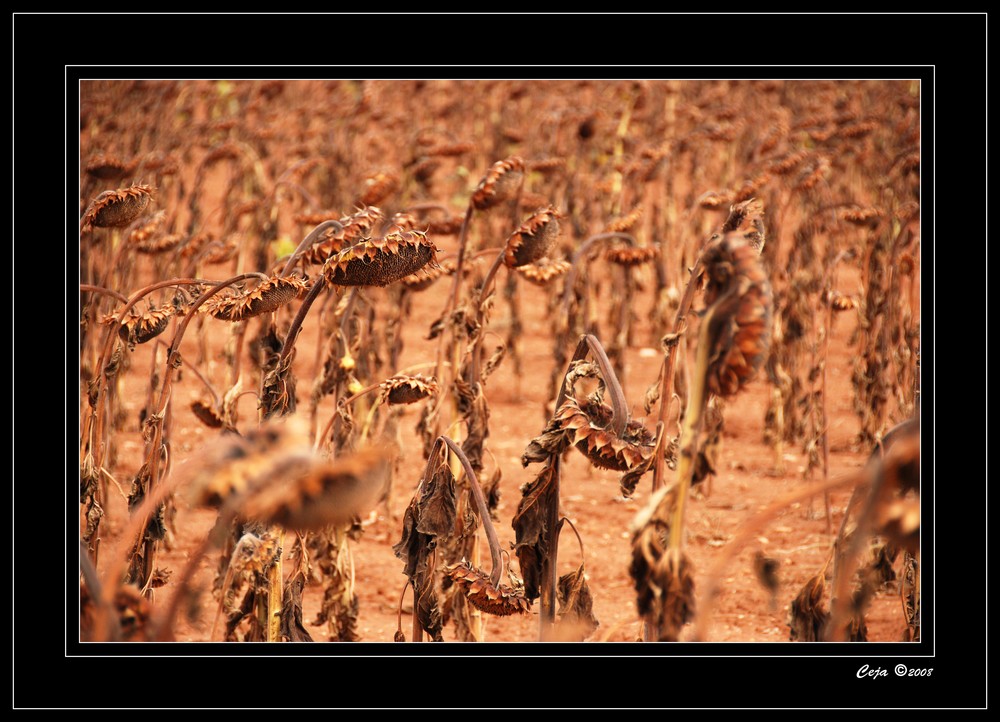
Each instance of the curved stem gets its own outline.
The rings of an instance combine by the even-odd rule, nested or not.
[[[329,220],[321,223],[314,228],[303,240],[292,254],[285,266],[280,275],[284,277],[291,273],[302,254],[312,246],[323,232],[332,227],[336,226],[338,230],[343,230],[343,226],[339,221],[333,220]]]
[[[490,549],[492,568],[490,576],[491,586],[498,587],[503,571],[503,567],[499,540],[491,519],[489,509],[484,495],[470,462],[460,447],[448,437],[439,436],[435,443],[435,447],[442,442],[458,458],[465,472],[468,483],[477,507]],[[436,449],[432,449],[431,458],[433,458]]]
[[[613,413],[611,422],[613,431],[618,437],[622,435],[629,420],[629,414],[626,400],[623,391],[612,366],[599,340],[593,334],[586,334],[580,339],[573,357],[570,361],[570,366],[576,361],[584,360],[588,352],[592,354],[600,369],[611,398]],[[555,403],[553,414],[557,412],[566,398],[568,367]]]
[[[326,287],[326,279],[324,275],[320,275],[315,281],[313,287],[304,300],[292,322],[283,344],[276,367],[280,367],[291,352],[294,345],[300,328],[308,311],[319,295]]]
[[[476,319],[475,326],[478,330],[477,335],[470,347],[471,357],[471,376],[470,383],[474,385],[478,384],[480,380],[480,355],[479,350],[484,331],[482,327],[484,320],[484,302],[492,289],[490,287],[499,268],[503,263],[505,249],[501,249],[486,275],[482,284],[476,306]]]
[[[105,288],[104,287],[81,283],[79,287],[81,293],[86,292],[96,293],[113,297],[121,303],[128,303],[128,298],[116,291]]]
[[[681,338],[687,327],[686,320],[696,292],[703,269],[702,259],[700,255],[695,264],[676,313],[671,333],[665,337],[666,349],[666,356],[663,362],[660,389],[660,405],[658,411],[658,421],[663,424],[661,435],[656,451],[652,488],[654,492],[663,485],[665,445],[662,438],[667,432],[668,412],[673,393],[673,382],[677,357],[677,351]]]
[[[445,324],[445,328],[441,331],[436,358],[435,377],[439,374],[443,359],[446,338],[449,334],[449,325],[448,320],[451,313],[457,306],[460,286],[462,280],[464,260],[465,260],[468,229],[474,209],[470,201],[463,219],[459,235],[455,273],[450,292],[441,316]]]

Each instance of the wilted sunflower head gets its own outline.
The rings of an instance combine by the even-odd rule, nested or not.
[[[135,245],[136,252],[140,253],[153,255],[170,251],[176,249],[186,240],[186,236],[181,233],[171,233],[152,237]]]
[[[770,345],[771,331],[772,297],[770,286],[756,251],[746,238],[737,232],[727,234],[711,243],[702,256],[706,278],[705,301],[713,331],[708,371],[708,389],[714,394],[724,397],[733,395],[754,376],[766,357]]]
[[[658,255],[658,249],[654,246],[631,246],[624,244],[620,244],[609,247],[605,254],[607,260],[618,265],[633,267],[643,265],[655,259]]]
[[[643,211],[641,206],[636,206],[628,213],[612,220],[605,226],[604,233],[630,233],[636,226],[642,217]]]
[[[762,201],[753,198],[731,205],[729,215],[722,228],[722,234],[737,233],[744,237],[754,250],[760,253],[765,245],[765,228],[763,222],[764,207]]]
[[[473,192],[471,200],[474,208],[481,211],[489,209],[514,197],[523,180],[525,168],[525,163],[523,159],[517,156],[512,156],[506,159],[496,162],[485,175]]]
[[[84,170],[89,175],[100,180],[112,180],[119,179],[129,174],[133,168],[118,157],[102,153],[100,153],[91,157],[86,164]]]
[[[560,233],[559,219],[561,215],[554,206],[550,205],[538,210],[522,223],[520,227],[508,238],[504,255],[504,264],[509,268],[517,268],[535,262],[546,256]]]
[[[553,455],[560,454],[573,444],[595,467],[628,473],[650,459],[655,446],[655,435],[649,431],[637,420],[627,420],[619,436],[613,427],[614,410],[603,402],[606,389],[605,383],[596,364],[578,361],[573,363],[567,377],[567,395],[539,437],[532,440],[522,456],[522,465],[543,461]],[[578,380],[585,377],[596,378],[599,384],[594,392],[580,401],[575,387]]]
[[[398,375],[383,381],[380,385],[381,392],[389,404],[410,404],[438,394],[438,385],[435,377],[427,378],[419,375]]]
[[[570,269],[571,265],[567,260],[553,260],[543,257],[532,263],[518,267],[517,270],[521,275],[535,285],[544,286],[548,285],[553,279],[563,276]]]
[[[139,247],[146,243],[160,231],[166,220],[166,212],[161,210],[147,219],[142,219],[133,224],[128,234],[128,242],[132,245]]]
[[[302,254],[303,262],[315,264],[325,263],[330,257],[347,247],[370,235],[376,226],[384,221],[382,210],[375,206],[365,206],[353,214],[338,219],[339,228],[331,228],[324,231],[313,245]],[[322,214],[321,219],[315,225],[335,218]],[[315,216],[309,219],[314,220]]]
[[[165,331],[169,323],[170,318],[176,314],[177,310],[173,304],[167,303],[159,308],[140,312],[134,308],[130,309],[129,314],[121,323],[118,333],[120,338],[125,342],[131,344],[141,344],[153,339]],[[103,321],[108,324],[117,324],[118,313],[113,313],[105,317]]]
[[[388,169],[383,169],[370,174],[364,181],[364,188],[358,202],[362,206],[372,206],[382,202],[399,189],[401,181],[398,174]]]
[[[391,233],[382,238],[366,239],[330,257],[322,269],[328,282],[335,285],[356,286],[385,286],[417,272],[429,264],[436,264],[436,247],[420,231],[400,231]]]
[[[237,322],[273,311],[296,298],[300,291],[306,288],[306,283],[302,278],[274,276],[258,284],[254,289],[233,295],[225,296],[215,296],[207,301],[202,307],[205,312],[220,320]]]
[[[467,600],[475,607],[486,613],[497,616],[509,616],[515,614],[526,614],[530,609],[530,601],[525,597],[523,589],[515,589],[502,584],[493,585],[488,574],[464,560],[445,568],[445,574],[460,588],[465,590]]]
[[[83,222],[83,227],[126,227],[136,219],[148,206],[154,190],[150,185],[134,185],[126,188],[105,191],[94,198],[84,215]]]

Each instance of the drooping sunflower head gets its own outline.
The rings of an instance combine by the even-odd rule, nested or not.
[[[436,264],[436,247],[420,231],[399,231],[390,233],[382,238],[365,239],[329,258],[322,269],[327,281],[334,285],[357,286],[385,286],[417,272],[429,264]]]
[[[731,396],[754,377],[767,356],[771,337],[772,296],[769,282],[755,250],[745,237],[737,232],[727,234],[713,242],[704,252],[703,259],[707,281],[705,292],[706,314],[713,331],[707,379],[709,391],[721,397]]]
[[[302,278],[274,276],[259,284],[252,290],[229,296],[215,296],[203,305],[204,311],[221,320],[237,322],[273,311],[296,298],[300,291],[306,288],[306,283]]]
[[[438,385],[436,379],[423,377],[419,375],[399,375],[391,377],[380,384],[381,390],[389,404],[396,405],[414,403],[438,394]]]
[[[149,206],[154,190],[150,185],[134,185],[126,188],[105,191],[95,197],[84,214],[83,227],[126,227],[133,221]]]
[[[497,616],[509,616],[515,614],[526,614],[530,609],[531,603],[525,596],[523,591],[500,584],[494,585],[486,573],[463,559],[461,562],[446,567],[445,573],[452,581],[465,591],[467,600],[475,607],[486,613]]]
[[[554,206],[550,205],[538,210],[522,223],[520,227],[508,238],[504,255],[504,264],[509,268],[517,268],[537,261],[546,256],[560,233],[559,219],[561,215]]]
[[[566,274],[572,265],[567,260],[551,260],[543,256],[535,262],[518,267],[517,270],[522,276],[532,283],[539,286],[548,286],[553,280]]]
[[[120,338],[128,344],[140,344],[148,342],[165,331],[172,316],[176,315],[177,309],[173,304],[167,303],[160,307],[143,312],[139,312],[133,308],[121,323],[118,333]],[[104,322],[110,324],[117,323],[117,313],[105,317]]]
[[[471,201],[474,208],[481,211],[492,208],[514,197],[524,178],[525,164],[524,160],[518,156],[512,156],[506,159],[496,162],[485,175],[473,192]]]

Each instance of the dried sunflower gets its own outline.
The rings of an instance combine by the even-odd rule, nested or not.
[[[166,329],[172,316],[176,314],[177,310],[173,304],[168,303],[157,309],[151,309],[140,313],[134,308],[130,309],[128,316],[120,323],[119,336],[125,342],[131,344],[140,344],[145,343],[163,333]],[[117,323],[118,314],[114,313],[107,316],[103,319],[105,323],[111,324]]]
[[[573,445],[599,468],[627,472],[643,466],[650,459],[655,448],[655,436],[636,420],[616,420],[614,410],[603,403],[606,386],[603,376],[596,364],[574,360],[566,377],[566,392],[563,401],[539,437],[532,440],[521,457],[524,466],[534,462],[542,462]],[[575,389],[576,380],[584,377],[598,378],[597,390],[582,402],[577,399]],[[614,426],[616,421],[621,424],[621,430],[617,432]]]
[[[719,396],[727,397],[733,395],[754,376],[766,357],[770,345],[772,301],[770,286],[756,251],[746,239],[736,233],[729,233],[706,248],[703,257],[707,280],[705,302],[708,307],[720,304],[711,317],[710,323],[718,325],[713,330],[714,343],[710,352],[707,376],[708,390]]]
[[[636,226],[641,219],[643,214],[643,210],[641,206],[636,206],[628,213],[618,218],[614,219],[606,225],[603,232],[608,233],[630,233]]]
[[[463,559],[461,562],[446,567],[445,572],[450,579],[466,591],[466,597],[471,604],[485,613],[497,616],[507,616],[515,614],[524,614],[530,611],[530,603],[524,594],[523,589],[515,589],[499,583],[495,584],[491,582],[490,576]]]
[[[254,289],[235,295],[214,297],[203,305],[202,309],[216,318],[225,321],[237,322],[273,311],[296,298],[300,291],[306,288],[306,283],[302,278],[274,276],[257,285]]]
[[[323,272],[328,282],[335,285],[358,286],[385,286],[416,272],[429,264],[436,264],[436,247],[426,239],[426,235],[418,231],[392,232],[383,238],[364,240],[332,256],[324,265]]]
[[[722,233],[736,233],[742,235],[757,253],[761,253],[765,243],[765,228],[763,222],[764,207],[762,201],[753,198],[731,205],[729,215],[722,228]]]
[[[532,263],[544,257],[551,248],[560,232],[559,220],[561,216],[554,206],[550,205],[537,211],[531,216],[508,238],[504,255],[504,264],[509,268],[515,268]]]
[[[141,246],[155,236],[160,230],[166,219],[166,211],[159,211],[147,220],[131,230],[128,236],[129,243],[137,246]]]
[[[391,377],[380,384],[381,391],[390,405],[411,404],[437,394],[439,389],[435,378],[427,378],[419,375],[399,375]]]
[[[543,257],[532,263],[521,266],[516,269],[523,277],[536,285],[542,286],[546,286],[553,280],[567,273],[571,266],[570,262],[563,260],[553,260]]]
[[[186,237],[183,233],[174,233],[154,237],[142,242],[136,244],[135,248],[136,252],[146,254],[157,254],[166,252],[179,247]]]
[[[471,202],[474,208],[481,211],[489,209],[514,197],[522,183],[524,177],[525,163],[523,159],[517,156],[512,156],[506,159],[496,162],[485,175],[472,194]]]
[[[336,229],[332,228],[325,231],[310,248],[305,251],[302,256],[304,262],[315,264],[325,263],[329,258],[345,248],[357,242],[371,233],[377,223],[381,223],[384,219],[384,215],[378,207],[372,206],[366,206],[355,213],[339,219],[340,228]],[[335,219],[323,217],[322,222]]]
[[[654,246],[631,246],[622,244],[610,246],[605,253],[605,258],[610,262],[624,266],[637,266],[646,264],[658,257],[658,249]]]
[[[100,180],[112,180],[122,178],[130,173],[135,166],[127,164],[118,157],[101,153],[91,157],[85,167],[85,172],[89,175]]]
[[[84,215],[83,222],[83,227],[125,227],[134,221],[148,206],[154,190],[150,185],[134,185],[126,188],[105,191],[100,194],[92,201]]]
[[[364,190],[358,201],[358,205],[372,206],[385,200],[400,187],[400,179],[397,173],[387,170],[380,170],[365,178],[364,183]]]
[[[431,286],[436,280],[445,275],[452,275],[455,270],[455,263],[449,260],[440,264],[428,265],[423,267],[416,272],[400,279],[400,283],[408,290],[413,292],[417,292],[425,290]]]

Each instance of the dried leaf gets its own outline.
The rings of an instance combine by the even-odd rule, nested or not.
[[[526,597],[530,600],[540,597],[541,566],[549,551],[546,531],[552,505],[558,504],[554,479],[555,470],[550,459],[534,480],[521,487],[522,497],[512,523],[515,533],[515,551],[524,580]]]
[[[302,593],[306,578],[300,574],[295,574],[284,585],[282,600],[281,623],[280,629],[281,641],[292,642],[314,642],[309,632],[305,629],[303,622],[302,601]]]
[[[830,618],[829,612],[824,608],[822,600],[825,589],[825,583],[822,575],[817,575],[808,580],[790,606],[788,623],[791,641],[813,642],[822,641]]]
[[[559,621],[556,634],[561,641],[582,641],[591,635],[600,625],[593,613],[593,599],[587,581],[584,567],[582,563],[578,570],[563,575],[559,578],[557,586],[558,614]]]

